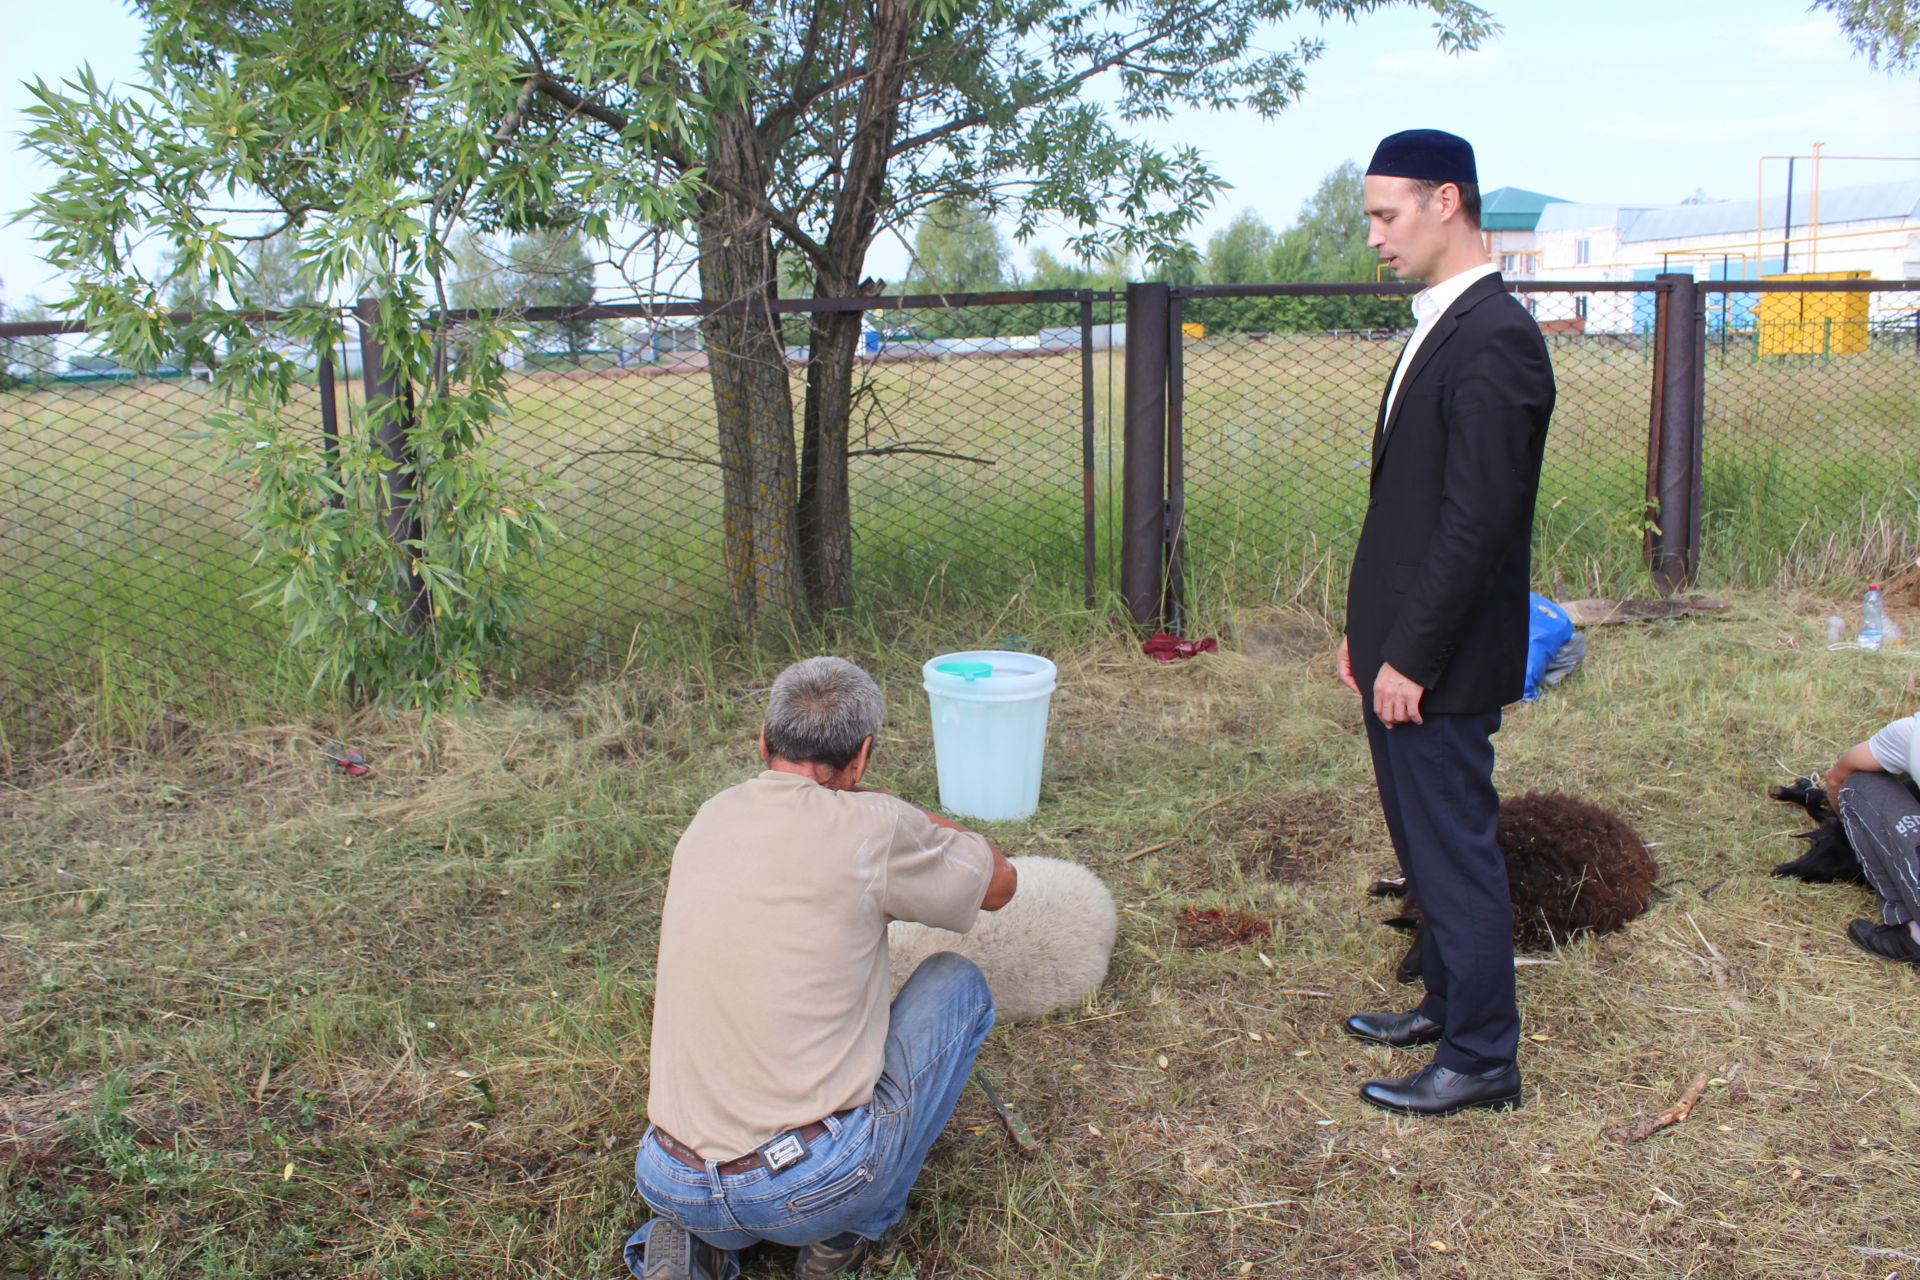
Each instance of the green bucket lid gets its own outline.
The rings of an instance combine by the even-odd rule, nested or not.
[[[979,661],[952,661],[935,665],[935,670],[970,681],[991,676],[994,671],[990,663]]]

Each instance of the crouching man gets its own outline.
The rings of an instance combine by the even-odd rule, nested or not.
[[[1859,919],[1851,921],[1847,935],[1856,946],[1878,957],[1920,967],[1920,788],[1920,714],[1890,722],[1868,740],[1845,750],[1825,776],[1827,792],[1839,814],[1850,843],[1879,899],[1881,922]]]
[[[853,1273],[875,1240],[889,1238],[904,1216],[908,1194],[933,1140],[945,1126],[995,1014],[987,983],[971,961],[944,951],[926,959],[889,1005],[888,922],[897,918],[962,932],[1015,894],[1016,870],[985,838],[885,793],[860,787],[884,715],[884,697],[868,674],[844,659],[816,656],[785,669],[773,685],[759,741],[766,771],[706,801],[676,846],[662,913],[652,1034],[649,1124],[636,1160],[637,1188],[657,1215],[630,1238],[623,1254],[632,1273],[647,1280],[728,1280],[738,1274],[737,1252],[761,1241],[801,1247],[794,1274],[802,1280]]]

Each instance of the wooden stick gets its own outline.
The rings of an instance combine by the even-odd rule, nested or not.
[[[1288,1199],[1276,1200],[1194,1211],[1156,1211],[1155,1216],[1174,1218],[1192,1217],[1241,1212],[1297,1204],[1298,1200]],[[1295,1230],[1301,1229],[1290,1224],[1278,1223]]]
[[[1195,811],[1190,817],[1190,821],[1199,817],[1245,794],[1250,788],[1242,788],[1242,789],[1208,803]]]
[[[1605,1136],[1612,1141],[1624,1144],[1639,1142],[1662,1130],[1687,1119],[1707,1088],[1709,1078],[1707,1072],[1699,1072],[1675,1105],[1657,1114],[1628,1125],[1620,1126],[1607,1132]]]
[[[1131,862],[1148,854],[1170,847],[1178,842],[1178,838],[1151,845],[1124,857],[1120,861],[1124,863]]]

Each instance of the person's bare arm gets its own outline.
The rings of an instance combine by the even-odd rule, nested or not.
[[[1017,890],[1018,880],[1017,868],[995,847],[993,853],[994,862],[993,871],[981,904],[983,910],[990,911],[998,910],[1012,900]]]
[[[1829,799],[1834,799],[1839,789],[1852,773],[1862,771],[1885,772],[1884,767],[1873,754],[1867,743],[1863,742],[1851,747],[1842,753],[1834,765],[1826,774],[1824,779]]]

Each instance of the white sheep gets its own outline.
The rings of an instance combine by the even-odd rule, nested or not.
[[[1111,895],[1096,875],[1076,863],[1043,856],[1024,856],[1010,859],[1018,871],[1018,889],[1012,901],[998,911],[980,913],[972,930],[964,934],[897,920],[889,926],[892,980],[896,992],[924,958],[938,951],[954,951],[979,965],[995,997],[998,1023],[1022,1022],[1079,1002],[1103,983],[1117,930],[1117,914]]]

